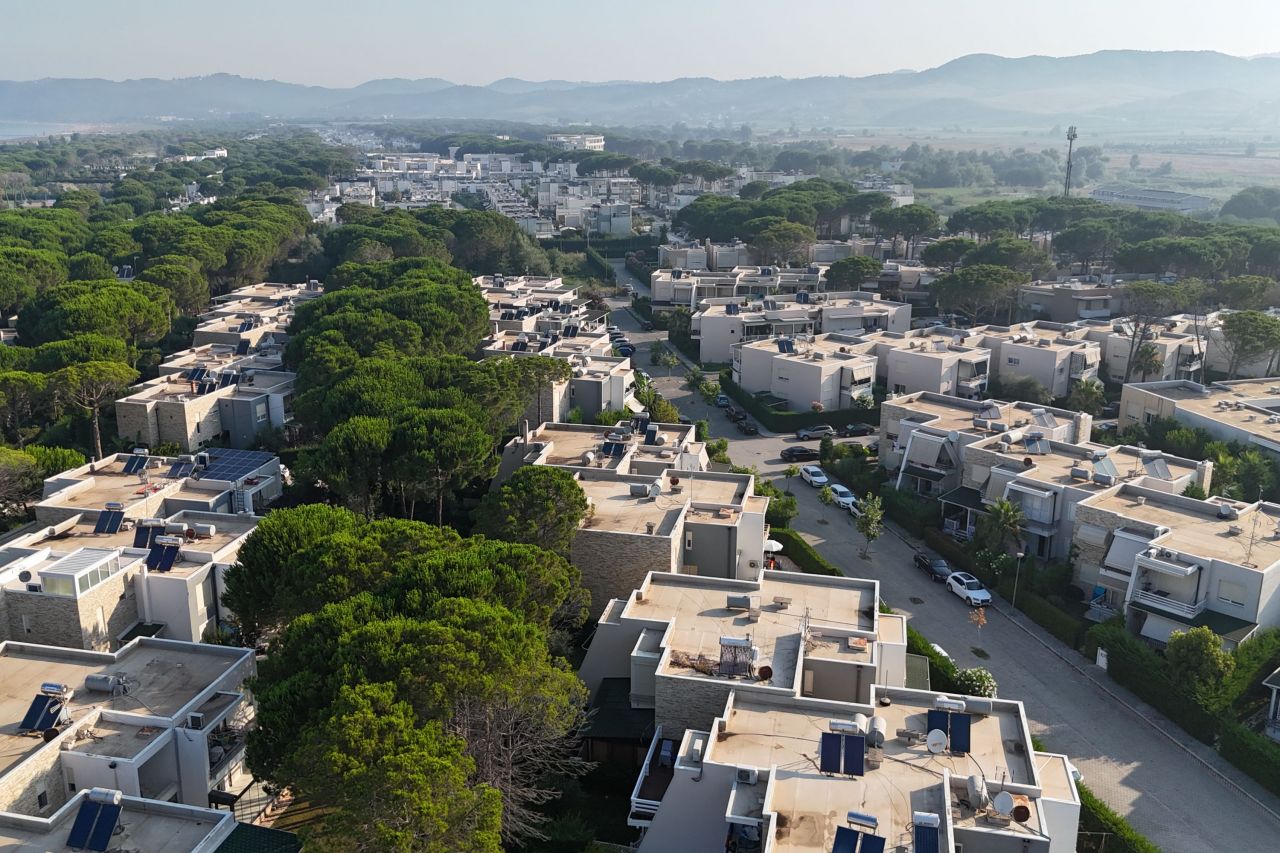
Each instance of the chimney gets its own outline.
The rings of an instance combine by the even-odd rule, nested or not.
[[[1203,489],[1206,494],[1210,494],[1210,488],[1212,481],[1214,463],[1209,460],[1203,460],[1197,463],[1196,470],[1193,481]]]
[[[1071,440],[1076,443],[1081,443],[1091,441],[1091,433],[1093,416],[1084,412],[1076,412],[1073,416],[1073,422],[1075,430],[1075,434]]]

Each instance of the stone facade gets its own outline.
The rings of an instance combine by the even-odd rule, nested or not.
[[[739,684],[733,680],[713,681],[703,678],[674,678],[659,675],[655,680],[655,724],[663,728],[663,737],[679,741],[686,729],[704,731],[710,727],[714,719],[724,713],[728,697]]]
[[[1074,582],[1087,591],[1099,584],[1101,568],[1107,549],[1106,545],[1096,545],[1086,541],[1077,535],[1073,537],[1073,547],[1076,551]],[[1076,508],[1074,524],[1077,531],[1086,524],[1112,531],[1122,527],[1154,537],[1158,535],[1155,526],[1134,520],[1123,518],[1117,514],[1079,503]],[[1119,589],[1124,582],[1108,579],[1104,585]]]
[[[9,636],[17,641],[70,648],[107,651],[115,647],[115,639],[140,620],[133,578],[140,571],[135,568],[123,570],[92,588],[78,598],[13,590],[7,590],[4,595],[7,604]],[[104,613],[105,631],[99,630],[98,608]]]
[[[5,774],[5,785],[0,788],[0,811],[47,817],[67,802],[67,790],[60,760],[61,750],[49,747],[37,751]],[[42,792],[47,798],[46,805],[42,809],[38,803]]]
[[[123,439],[149,447],[153,447],[160,443],[158,429],[149,402],[120,400],[115,403],[115,413],[118,433]]]
[[[632,591],[640,587],[645,576],[651,571],[670,572],[676,568],[679,536],[674,533],[668,536],[622,533],[604,530],[579,529],[571,546],[570,560],[581,572],[583,586],[591,592],[591,613],[601,612],[611,598],[628,598]]]

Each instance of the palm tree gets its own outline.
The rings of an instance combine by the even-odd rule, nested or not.
[[[1016,543],[1021,540],[1022,524],[1025,518],[1019,505],[1002,497],[989,507],[987,514],[979,520],[978,537],[992,550],[1005,551],[1010,541]]]
[[[1146,381],[1148,374],[1163,372],[1164,363],[1157,348],[1152,344],[1144,342],[1138,349],[1134,356],[1133,365],[1133,370],[1139,373],[1142,381]]]
[[[1069,408],[1096,416],[1101,413],[1106,404],[1106,396],[1104,386],[1098,380],[1090,378],[1078,382],[1069,395],[1067,404]]]

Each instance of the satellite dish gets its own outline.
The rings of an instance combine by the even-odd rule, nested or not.
[[[947,735],[944,731],[937,729],[929,731],[926,737],[926,746],[931,753],[936,755],[945,752],[947,745]]]
[[[31,572],[27,570],[24,570],[19,573],[18,578],[20,582],[25,583],[29,582],[31,580],[32,576]]]
[[[1015,801],[1013,795],[1006,791],[1001,791],[995,795],[992,803],[998,814],[1006,816],[1011,815],[1015,806]]]

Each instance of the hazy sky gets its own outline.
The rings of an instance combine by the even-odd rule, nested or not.
[[[1073,55],[1103,49],[1214,50],[1243,56],[1280,51],[1280,3],[1257,0],[1218,0],[1209,7],[1190,0],[900,0],[888,3],[859,0],[522,0],[377,0],[369,3],[327,0],[58,0],[5,0],[0,7],[6,37],[0,55],[0,79],[179,77],[221,72],[323,85],[349,85],[380,77],[442,77],[461,83],[486,83],[509,75],[534,80],[662,80],[685,76],[718,77],[852,75],[931,67],[968,53]]]

